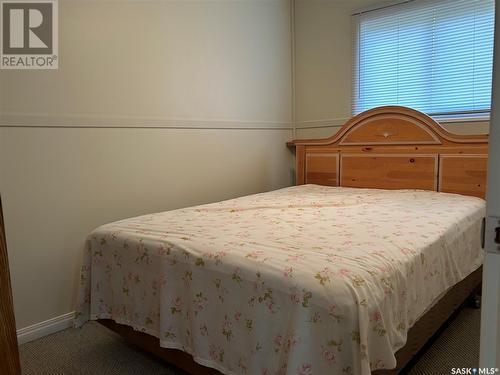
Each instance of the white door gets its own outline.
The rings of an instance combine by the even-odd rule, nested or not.
[[[484,264],[481,327],[480,367],[489,368],[500,368],[500,0],[496,0],[494,53],[492,113],[490,127],[487,205],[486,235],[485,248],[486,252]]]

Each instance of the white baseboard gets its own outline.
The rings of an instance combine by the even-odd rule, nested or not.
[[[75,315],[75,312],[71,312],[66,314],[26,327],[17,330],[17,335],[18,345],[23,344],[37,339],[57,332],[68,328],[72,327]]]

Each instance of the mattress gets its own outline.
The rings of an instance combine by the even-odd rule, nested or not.
[[[362,189],[303,185],[211,204],[141,216],[104,225],[93,231],[86,241],[77,312],[77,326],[91,319],[110,319],[159,338],[161,347],[180,349],[191,354],[197,362],[226,374],[368,374],[373,370],[396,367],[395,352],[405,344],[408,330],[446,291],[479,267],[482,262],[480,233],[486,202],[478,198],[428,191]]]

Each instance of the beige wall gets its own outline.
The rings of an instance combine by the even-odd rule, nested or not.
[[[341,125],[351,117],[352,82],[354,62],[353,45],[353,29],[351,19],[351,14],[361,9],[366,9],[382,4],[387,4],[387,0],[295,0],[294,18],[295,56],[295,100],[296,134],[297,138],[313,138],[330,136],[336,132]],[[462,133],[471,133],[488,132],[488,122],[453,123],[443,123],[444,127],[453,132]]]
[[[352,43],[351,14],[354,10],[377,4],[379,0],[294,0],[295,25],[291,29],[289,0],[98,0],[60,0],[60,69],[56,71],[0,71],[0,189],[4,203],[17,323],[19,328],[67,313],[73,309],[82,244],[88,231],[103,223],[140,214],[209,202],[286,186],[292,182],[293,157],[283,144],[292,137],[294,119],[298,138],[328,137],[351,116]],[[488,123],[468,125],[448,124],[450,131],[487,131]],[[292,59],[292,34],[295,38],[295,53]]]
[[[0,189],[4,205],[17,325],[21,328],[73,311],[82,244],[87,233],[100,224],[135,215],[209,202],[286,186],[291,183],[292,158],[284,143],[292,136],[291,112],[291,58],[290,8],[288,0],[180,1],[78,1],[60,0],[60,69],[56,71],[0,71]]]

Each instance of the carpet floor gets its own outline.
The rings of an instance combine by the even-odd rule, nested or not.
[[[157,359],[126,343],[117,335],[95,322],[90,322],[80,329],[69,329],[20,346],[20,353],[23,375],[127,375],[131,374],[152,375],[186,375],[181,371],[169,366]],[[402,373],[412,375],[432,375],[451,374],[451,369],[455,367],[478,367],[479,353],[480,310],[471,308],[465,306],[454,318],[449,321],[447,325]]]

